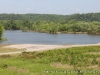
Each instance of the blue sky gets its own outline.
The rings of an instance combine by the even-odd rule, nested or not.
[[[0,0],[0,13],[20,13],[18,14],[32,13],[47,14],[61,14],[65,15],[79,13],[89,13],[94,12],[92,13],[99,12],[100,12],[100,0]]]

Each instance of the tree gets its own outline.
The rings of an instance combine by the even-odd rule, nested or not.
[[[4,31],[4,26],[3,28],[2,24],[0,24],[0,40],[2,40],[2,38]]]

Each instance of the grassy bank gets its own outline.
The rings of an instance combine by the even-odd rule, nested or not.
[[[3,75],[99,75],[100,73],[100,53],[99,55],[100,50],[100,46],[89,46],[87,47],[77,47],[66,49],[61,49],[51,50],[43,52],[24,52],[21,54],[17,56],[5,55],[0,56],[0,74]]]

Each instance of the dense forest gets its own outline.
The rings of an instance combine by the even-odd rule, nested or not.
[[[50,14],[8,14],[4,13],[6,14],[0,14],[0,20],[26,20],[39,21],[45,21],[43,20],[48,21],[58,21],[56,22],[65,20],[69,21],[74,19],[78,21],[85,21],[89,22],[94,21],[100,21],[100,13],[94,13],[80,14],[76,14],[68,15],[64,15]]]
[[[96,34],[100,34],[100,13],[89,13],[85,14],[80,14],[64,15],[48,14],[0,14],[0,22],[4,27],[7,30],[15,30],[30,31],[44,32],[47,33],[81,33]]]

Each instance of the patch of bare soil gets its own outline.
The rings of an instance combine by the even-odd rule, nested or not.
[[[55,62],[57,63],[52,63],[49,65],[57,68],[64,68],[69,69],[73,69],[73,66],[66,64],[62,64],[59,62]]]
[[[29,73],[29,70],[27,69],[18,68],[14,66],[8,66],[7,69],[11,71],[13,71],[19,73],[25,73],[23,74]]]

